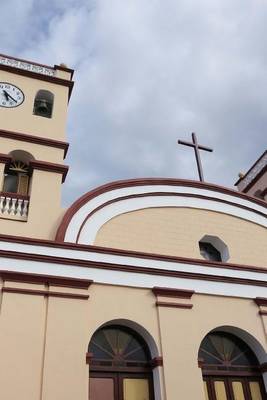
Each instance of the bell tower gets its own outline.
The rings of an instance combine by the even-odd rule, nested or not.
[[[61,185],[65,179],[68,169],[63,163],[69,146],[66,140],[66,124],[68,103],[73,87],[73,70],[68,68],[63,64],[52,67],[3,55],[0,55],[0,180],[0,223],[1,233],[5,234],[46,239],[54,239],[56,229],[63,212],[61,205]]]

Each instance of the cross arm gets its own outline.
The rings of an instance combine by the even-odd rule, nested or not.
[[[196,144],[195,143],[179,140],[178,139],[178,144],[186,145],[187,146],[192,147],[196,147]],[[201,150],[210,151],[208,152],[213,152],[213,149],[210,148],[205,146],[199,145],[197,143],[197,147]]]

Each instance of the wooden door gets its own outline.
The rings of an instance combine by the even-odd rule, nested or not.
[[[206,400],[266,400],[265,394],[262,380],[258,377],[219,377],[206,377],[204,380],[204,388],[205,396]]]
[[[89,400],[154,400],[152,395],[153,391],[151,386],[152,384],[150,376],[141,376],[141,374],[133,374],[111,373],[91,373],[89,381]]]

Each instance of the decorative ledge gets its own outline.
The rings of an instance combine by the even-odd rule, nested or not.
[[[155,357],[151,360],[150,364],[152,368],[152,369],[163,366],[163,358],[160,356],[156,357]],[[91,361],[93,358],[93,353],[89,352],[87,352],[86,355],[86,364],[89,364],[90,366]]]
[[[0,271],[0,276],[4,282],[5,281],[23,283],[45,285],[51,285],[59,287],[63,287],[83,289],[88,289],[93,282],[92,280],[77,278],[68,277],[64,277],[49,275],[33,274],[20,272],[4,271]]]
[[[154,287],[152,290],[153,294],[155,295],[156,299],[155,305],[158,307],[179,308],[184,309],[191,309],[193,308],[193,304],[188,302],[191,298],[192,296],[195,292],[191,290],[177,289],[168,288],[162,287]]]
[[[44,171],[52,172],[57,173],[62,175],[62,183],[64,183],[68,170],[68,166],[60,164],[58,164],[42,161],[34,160],[29,163],[30,165],[30,170],[35,170],[33,169]]]
[[[89,295],[83,294],[68,293],[51,291],[49,290],[43,290],[29,289],[21,288],[3,287],[2,290],[3,293],[7,292],[9,293],[13,293],[31,295],[45,296],[54,297],[67,298],[76,299],[87,300],[89,297]]]
[[[267,298],[264,298],[258,297],[254,299],[254,302],[259,306],[266,306],[267,308]]]
[[[259,309],[259,315],[267,316],[267,298],[258,297],[254,299],[254,302],[258,305]]]
[[[191,299],[192,295],[196,292],[190,290],[178,289],[169,288],[163,287],[153,287],[152,292],[153,292],[155,296],[159,296],[170,297],[187,299]]]
[[[27,295],[73,299],[88,300],[89,297],[88,290],[92,282],[91,280],[72,278],[65,278],[56,276],[33,274],[5,271],[1,271],[0,276],[3,281],[2,293],[11,293]],[[36,284],[36,288],[32,286]]]
[[[172,302],[156,301],[156,306],[159,307],[163,307],[178,308],[189,309],[193,308],[193,304],[189,304],[179,303]]]
[[[151,365],[153,369],[160,366],[163,366],[163,358],[160,356],[156,357],[154,357],[151,361]]]
[[[25,133],[9,131],[5,130],[0,130],[0,137],[15,140],[32,143],[50,147],[62,149],[64,152],[64,158],[65,158],[68,150],[69,144],[66,142],[56,140],[29,134]],[[1,156],[8,157],[9,157],[11,162],[11,157],[7,155],[1,155],[0,153],[0,163],[1,161]]]
[[[7,164],[8,164],[12,161],[12,157],[6,154],[0,153],[0,163]]]
[[[90,363],[93,357],[93,353],[89,352],[87,352],[86,355],[86,363],[90,365]]]

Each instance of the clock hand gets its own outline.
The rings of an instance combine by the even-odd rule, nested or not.
[[[3,92],[6,99],[8,102],[8,93],[4,90]]]
[[[17,103],[17,99],[16,101],[5,89],[4,92],[7,99],[7,96],[11,98],[13,101]]]

